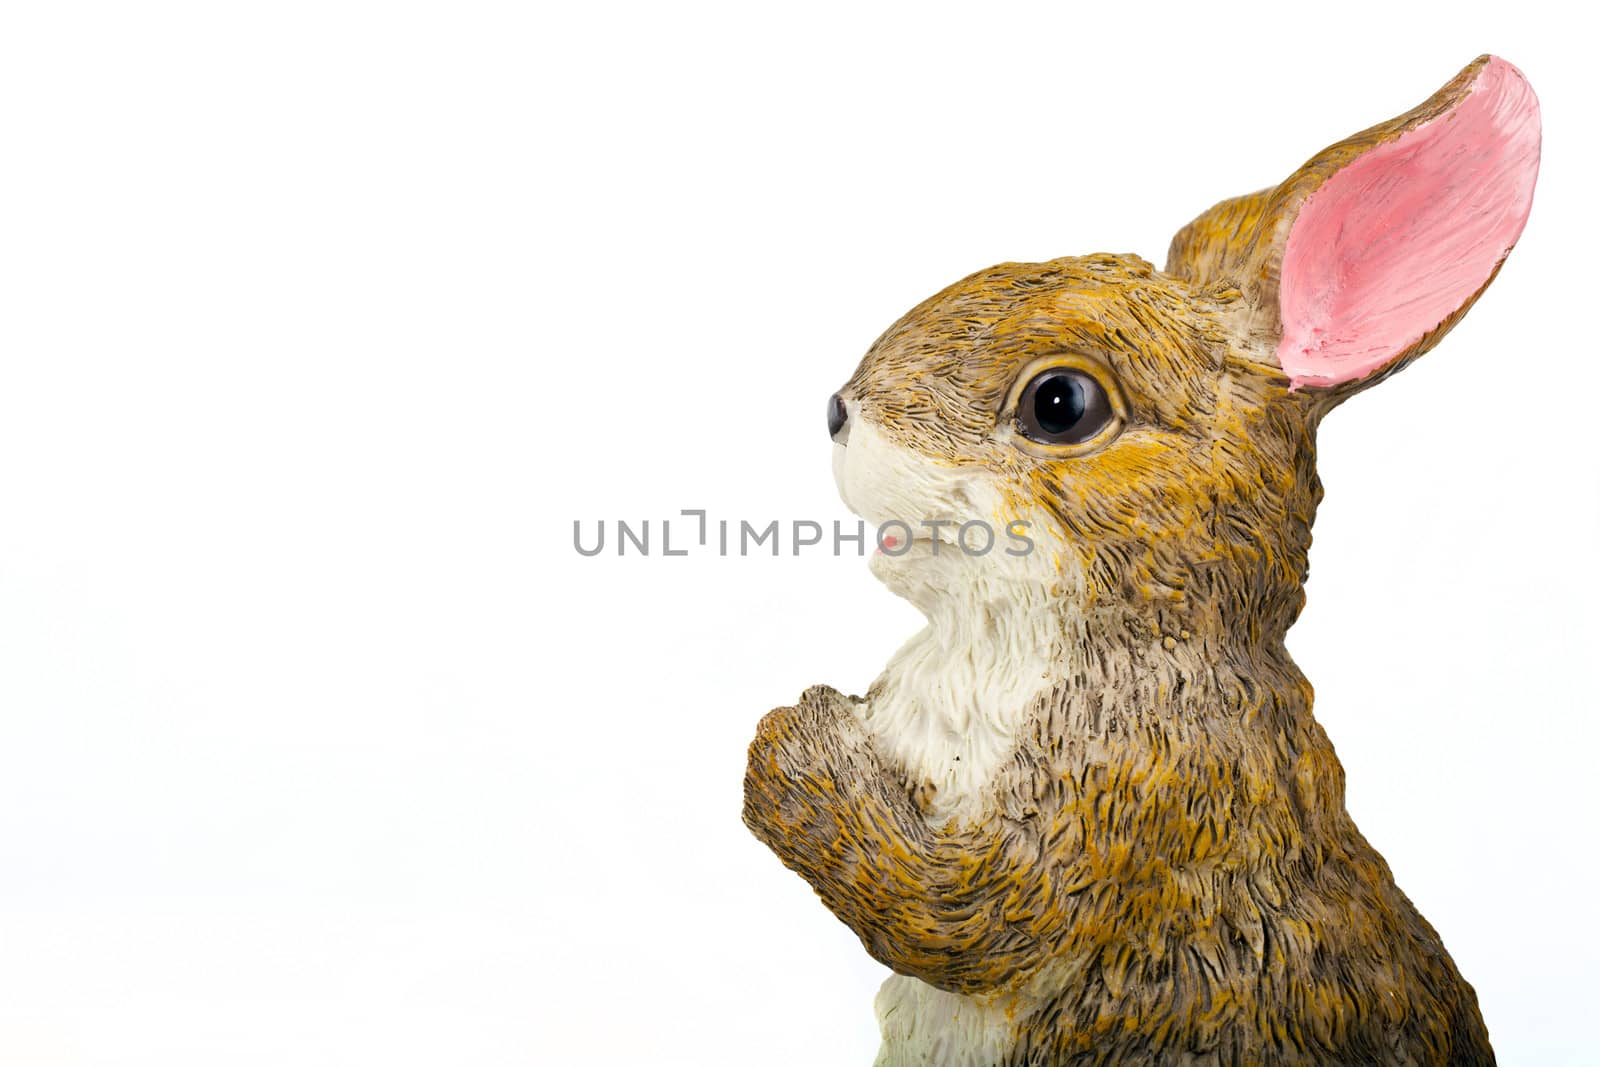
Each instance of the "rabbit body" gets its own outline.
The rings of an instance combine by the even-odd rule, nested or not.
[[[1343,770],[1312,712],[1312,690],[1283,646],[1303,603],[1311,525],[1322,491],[1315,472],[1315,429],[1326,411],[1427,350],[1482,292],[1522,227],[1537,161],[1537,105],[1514,67],[1484,56],[1417,110],[1327,149],[1280,186],[1218,205],[1177,235],[1165,271],[1130,255],[1100,255],[991,267],[917,306],[876,341],[838,397],[834,472],[847,505],[872,522],[989,522],[1027,531],[1032,551],[971,553],[938,528],[872,560],[873,573],[929,619],[861,699],[819,686],[761,720],[745,774],[745,821],[894,972],[877,997],[883,1065],[1100,1064],[1487,1064],[1495,1061],[1472,989],[1345,811]],[[1418,240],[1477,227],[1452,257],[1477,265],[1384,309],[1387,281],[1322,292],[1295,233],[1362,233],[1360,179],[1381,190],[1394,166],[1420,166],[1452,191],[1464,188],[1457,141],[1484,124],[1510,148],[1472,165],[1498,181],[1464,207],[1424,217]],[[1405,244],[1349,258],[1410,274],[1417,264]],[[1284,347],[1302,328],[1327,341]],[[1340,348],[1359,327],[1377,342]]]

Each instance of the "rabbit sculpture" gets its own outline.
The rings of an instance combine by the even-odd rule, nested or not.
[[[1218,203],[1176,234],[1163,271],[1135,256],[1102,254],[988,268],[929,298],[887,329],[829,405],[835,476],[845,504],[872,523],[913,533],[881,542],[872,571],[928,617],[861,699],[819,685],[761,720],[747,759],[743,820],[894,973],[877,996],[882,1065],[1205,1064],[1489,1064],[1495,1060],[1472,988],[1345,811],[1343,770],[1312,712],[1312,690],[1283,643],[1302,606],[1312,522],[1321,494],[1313,456],[1322,415],[1429,350],[1485,290],[1521,233],[1530,208],[1540,149],[1539,104],[1520,71],[1498,57],[1482,56],[1415,110],[1326,148],[1277,187]],[[982,554],[956,547],[957,526],[979,520],[1026,536]]]

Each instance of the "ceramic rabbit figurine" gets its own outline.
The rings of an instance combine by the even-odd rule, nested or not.
[[[1283,647],[1301,606],[1313,517],[1321,492],[1314,465],[1314,434],[1325,412],[1431,349],[1491,282],[1528,217],[1540,152],[1539,106],[1523,75],[1505,60],[1482,56],[1418,108],[1325,149],[1275,188],[1219,203],[1176,234],[1163,271],[1130,254],[999,265],[966,278],[911,310],[872,346],[829,410],[836,478],[846,505],[873,523],[911,523],[917,536],[872,560],[875,574],[929,619],[861,699],[818,686],[760,721],[745,777],[744,821],[895,974],[877,996],[884,1064],[1485,1064],[1495,1060],[1472,988],[1345,812],[1343,770],[1312,712],[1312,690]],[[1027,523],[1032,552],[956,550],[956,522]],[[923,520],[952,520],[930,535]]]

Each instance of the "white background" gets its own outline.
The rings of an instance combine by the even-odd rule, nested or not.
[[[1107,250],[1162,258],[1171,232],[1213,201],[1275,182],[1322,145],[1414,105],[1485,49],[1521,65],[1545,103],[1545,168],[1524,240],[1483,302],[1434,354],[1329,419],[1309,608],[1290,639],[1349,774],[1349,807],[1475,985],[1504,1064],[1593,1063],[1596,576],[1600,537],[1594,277],[1596,113],[1588,39],[1550,6],[1524,2],[1410,15],[1397,3],[932,7],[386,4],[8,4],[0,28],[0,900],[0,1062],[7,1064],[866,1064],[876,1043],[870,1000],[884,972],[738,821],[744,749],[759,715],[819,681],[860,692],[918,621],[852,558],[579,558],[572,520],[660,519],[697,506],[729,519],[846,519],[831,482],[823,403],[881,328],[926,294],[989,263]]]

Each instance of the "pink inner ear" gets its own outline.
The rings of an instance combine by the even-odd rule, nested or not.
[[[1467,96],[1453,109],[1364,154],[1325,181],[1303,204],[1285,244],[1279,302],[1283,329],[1277,357],[1292,386],[1337,384],[1363,378],[1395,359],[1461,307],[1482,288],[1521,233],[1529,213],[1539,163],[1540,125],[1537,98],[1519,70],[1502,59],[1490,58]]]

